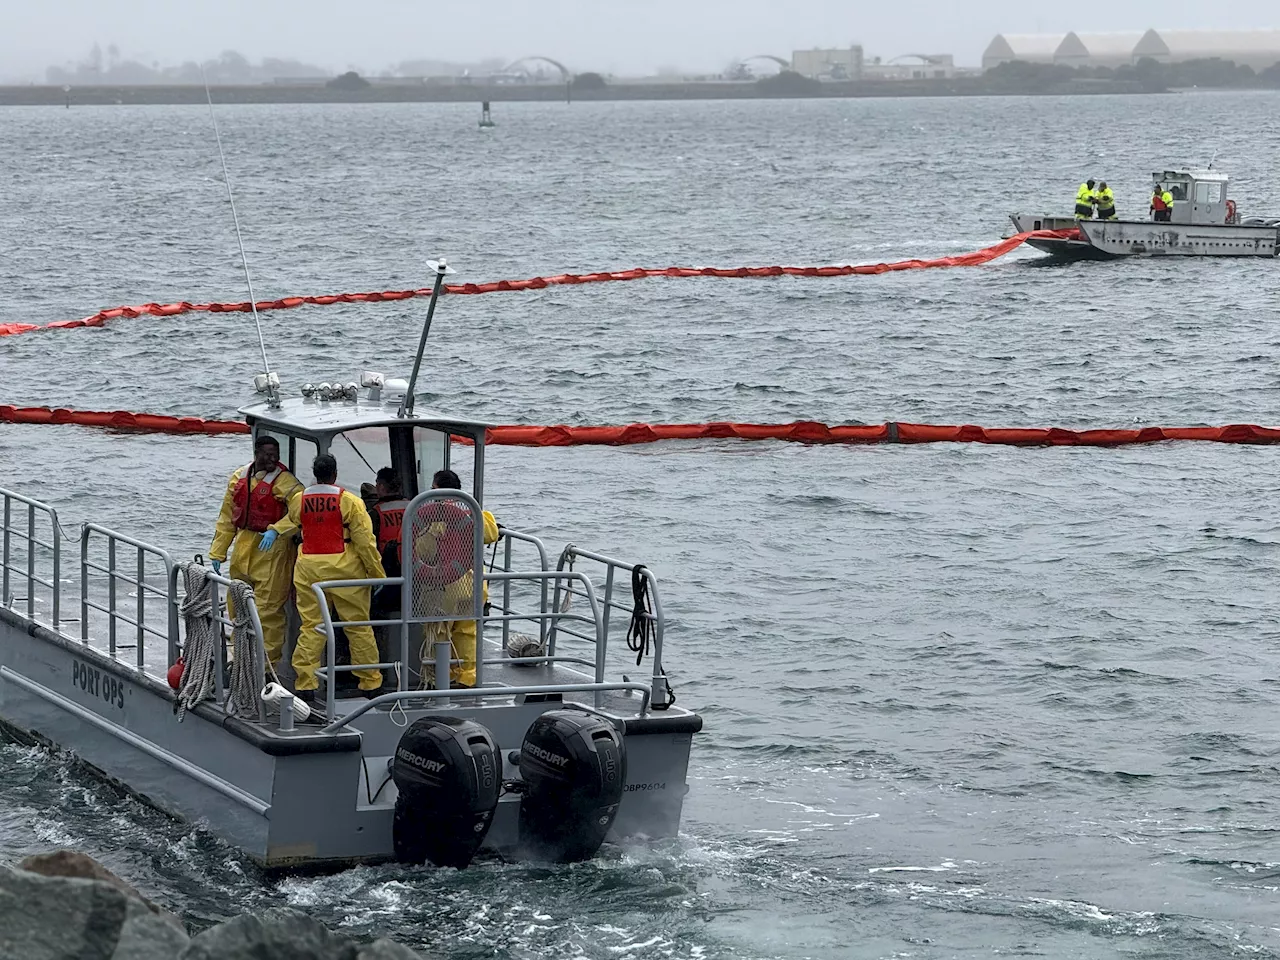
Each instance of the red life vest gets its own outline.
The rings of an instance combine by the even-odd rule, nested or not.
[[[235,527],[261,533],[285,516],[288,508],[274,496],[274,483],[287,471],[280,464],[250,488],[254,472],[254,463],[245,468],[245,475],[238,480],[233,495],[232,521]]]
[[[373,505],[379,519],[378,538],[378,549],[380,554],[392,543],[397,545],[401,542],[404,513],[409,504],[409,500],[401,499],[379,502]]]
[[[302,496],[300,515],[302,542],[301,553],[306,554],[340,554],[345,551],[346,537],[341,505],[343,491],[340,487],[324,484],[307,487]]]
[[[1162,194],[1157,193],[1153,195],[1152,204],[1153,209],[1157,211],[1162,211],[1168,209],[1168,206],[1164,200]]]

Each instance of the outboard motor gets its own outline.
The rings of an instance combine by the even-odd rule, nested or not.
[[[391,773],[399,792],[393,818],[393,840],[395,856],[401,862],[420,864],[429,860],[433,865],[466,868],[488,834],[502,788],[500,751],[490,731],[474,721],[451,717],[426,717],[415,721],[399,739]]]
[[[563,863],[589,859],[596,853],[617,816],[626,778],[625,749],[622,736],[612,724],[600,717],[575,710],[554,710],[542,714],[530,725],[521,747],[519,765],[524,784],[519,819],[521,847],[529,857]]]

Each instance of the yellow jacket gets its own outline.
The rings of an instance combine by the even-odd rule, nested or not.
[[[432,607],[441,606],[449,612],[461,615],[468,613],[471,602],[473,578],[470,567],[471,555],[468,549],[462,574],[448,572],[451,566],[455,571],[464,564],[464,557],[445,557],[436,575],[437,579],[433,585],[429,579],[414,586],[429,593],[437,592],[434,600],[425,601]],[[446,522],[436,521],[419,530],[413,545],[413,554],[416,562],[434,565],[442,561],[439,555],[439,541],[447,534]],[[496,542],[499,537],[498,525],[493,515],[485,509],[482,513],[482,538],[486,545]],[[483,600],[488,603],[488,587],[486,582],[483,589]],[[437,591],[443,590],[442,597]]]
[[[229,479],[215,528],[215,535],[209,551],[210,560],[225,561],[233,540],[238,532],[232,519],[234,506],[233,501],[235,489],[250,467],[246,466],[236,470]],[[273,487],[273,496],[288,507],[292,500],[303,491],[303,484],[281,464],[281,472]],[[286,523],[287,515],[273,526],[281,536],[291,536],[298,528],[296,522],[291,526]],[[256,471],[251,479],[255,483],[267,474],[263,471]]]
[[[340,502],[343,523],[349,536],[349,544],[342,554],[305,554],[305,542],[297,557],[297,566],[326,567],[323,579],[382,579],[386,576],[377,547],[371,520],[363,501],[349,490],[343,489]],[[299,489],[299,494],[290,500],[288,516],[271,527],[282,535],[299,529],[303,490]]]

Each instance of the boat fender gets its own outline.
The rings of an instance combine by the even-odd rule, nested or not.
[[[502,765],[499,747],[489,730],[475,721],[452,717],[425,717],[414,722],[399,739],[392,763],[392,776],[399,792],[395,806],[392,829],[395,856],[399,862],[465,868],[477,853],[490,828],[502,788]]]
[[[522,851],[529,859],[572,862],[594,857],[613,824],[621,802],[626,778],[626,756],[622,735],[606,718],[575,710],[553,710],[536,717],[526,733],[520,752],[519,768],[525,785],[520,805],[519,832]]]
[[[279,709],[279,704],[281,700],[289,691],[277,682],[269,682],[260,694],[262,700],[267,706]],[[296,722],[304,722],[310,717],[311,711],[310,706],[294,694],[292,700],[292,711]]]
[[[183,657],[179,657],[175,663],[171,665],[167,672],[167,681],[169,686],[176,691],[180,689],[182,680],[185,670],[185,661]]]

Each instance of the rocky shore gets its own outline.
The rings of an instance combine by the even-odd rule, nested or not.
[[[238,917],[191,936],[181,918],[148,900],[92,858],[72,851],[61,850],[27,858],[15,867],[0,865],[0,960],[418,960],[421,954],[385,939],[365,945],[331,931],[302,911],[278,907]]]

